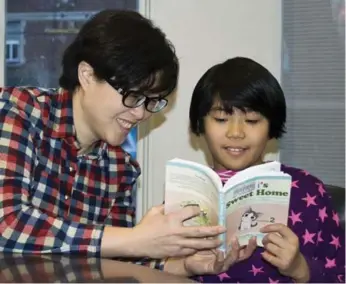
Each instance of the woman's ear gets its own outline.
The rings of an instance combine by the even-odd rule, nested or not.
[[[84,61],[81,61],[78,66],[78,78],[81,88],[85,90],[94,80],[94,73],[93,69],[89,64]]]

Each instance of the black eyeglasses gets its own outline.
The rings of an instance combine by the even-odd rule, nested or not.
[[[158,112],[165,108],[167,105],[168,101],[160,96],[151,98],[139,93],[140,92],[132,91],[127,91],[125,92],[122,88],[114,86],[114,83],[110,80],[111,81],[107,81],[121,96],[122,94],[122,101],[123,105],[129,108],[136,108],[144,104],[147,111],[154,113]]]
[[[139,94],[135,92],[131,92],[121,93],[122,89],[118,89],[117,92],[123,96],[122,102],[126,107],[131,108],[136,108],[144,104],[147,111],[152,112],[150,113],[155,113],[160,111],[167,106],[168,101],[166,99],[159,97],[151,98],[146,96],[142,94]]]

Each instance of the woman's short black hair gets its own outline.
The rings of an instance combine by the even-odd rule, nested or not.
[[[204,119],[211,109],[214,103],[219,103],[222,108],[227,112],[231,114],[235,108],[244,111],[253,111],[258,112],[268,119],[270,127],[269,134],[269,138],[280,138],[285,133],[286,111],[286,104],[283,91],[275,77],[264,67],[258,63],[248,58],[239,57],[235,57],[212,67],[201,77],[194,89],[191,102],[189,115],[191,131],[196,135],[200,135],[204,133]]]
[[[175,88],[177,84],[178,72],[179,66],[173,45],[166,38],[165,34],[148,19],[133,11],[111,10],[105,10],[98,13],[85,23],[74,40],[67,48],[64,53],[62,61],[62,73],[59,80],[60,86],[72,92],[79,86],[78,73],[78,66],[80,62],[84,61],[93,67],[95,76],[99,79],[111,82],[125,91],[134,88],[140,92],[151,94],[163,94],[162,96],[170,94]]]

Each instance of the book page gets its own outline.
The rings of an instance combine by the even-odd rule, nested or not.
[[[238,183],[230,190],[225,193],[226,225],[227,229],[226,240],[226,244],[229,245],[231,239],[234,235],[238,237],[240,245],[247,245],[249,239],[253,236],[257,236],[257,246],[263,246],[262,241],[264,234],[259,232],[259,228],[271,223],[282,223],[287,225],[291,185],[291,176],[287,174],[279,172],[271,172],[251,178],[246,181]]]
[[[248,179],[258,175],[259,173],[266,172],[264,173],[271,172],[280,172],[281,168],[281,163],[280,163],[276,161],[272,161],[274,162],[269,162],[254,166],[253,166],[241,171],[228,180],[223,187],[222,191],[225,192],[230,189],[235,185],[244,181],[248,180]]]
[[[173,159],[166,164],[165,195],[165,213],[176,211],[186,206],[198,204],[202,210],[201,215],[184,222],[184,225],[217,225],[218,221],[219,207],[218,209],[219,191],[222,185],[221,181],[216,173],[208,167],[195,163],[179,159]]]

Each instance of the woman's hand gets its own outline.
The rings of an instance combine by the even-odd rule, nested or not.
[[[271,224],[262,228],[260,232],[268,233],[263,239],[263,243],[265,251],[262,254],[263,258],[274,266],[278,268],[279,272],[284,275],[292,278],[298,282],[308,282],[310,277],[310,273],[308,265],[304,257],[300,252],[299,245],[299,239],[295,233],[288,227],[282,224]]]
[[[183,226],[184,221],[200,215],[201,211],[198,206],[189,206],[175,212],[164,214],[164,205],[160,205],[152,208],[133,229],[133,236],[138,240],[132,243],[132,247],[139,246],[133,249],[132,256],[136,252],[141,252],[141,256],[160,259],[170,257],[178,257],[190,255],[200,250],[207,250],[219,248],[221,242],[217,236],[225,232],[225,228],[220,226]]]

